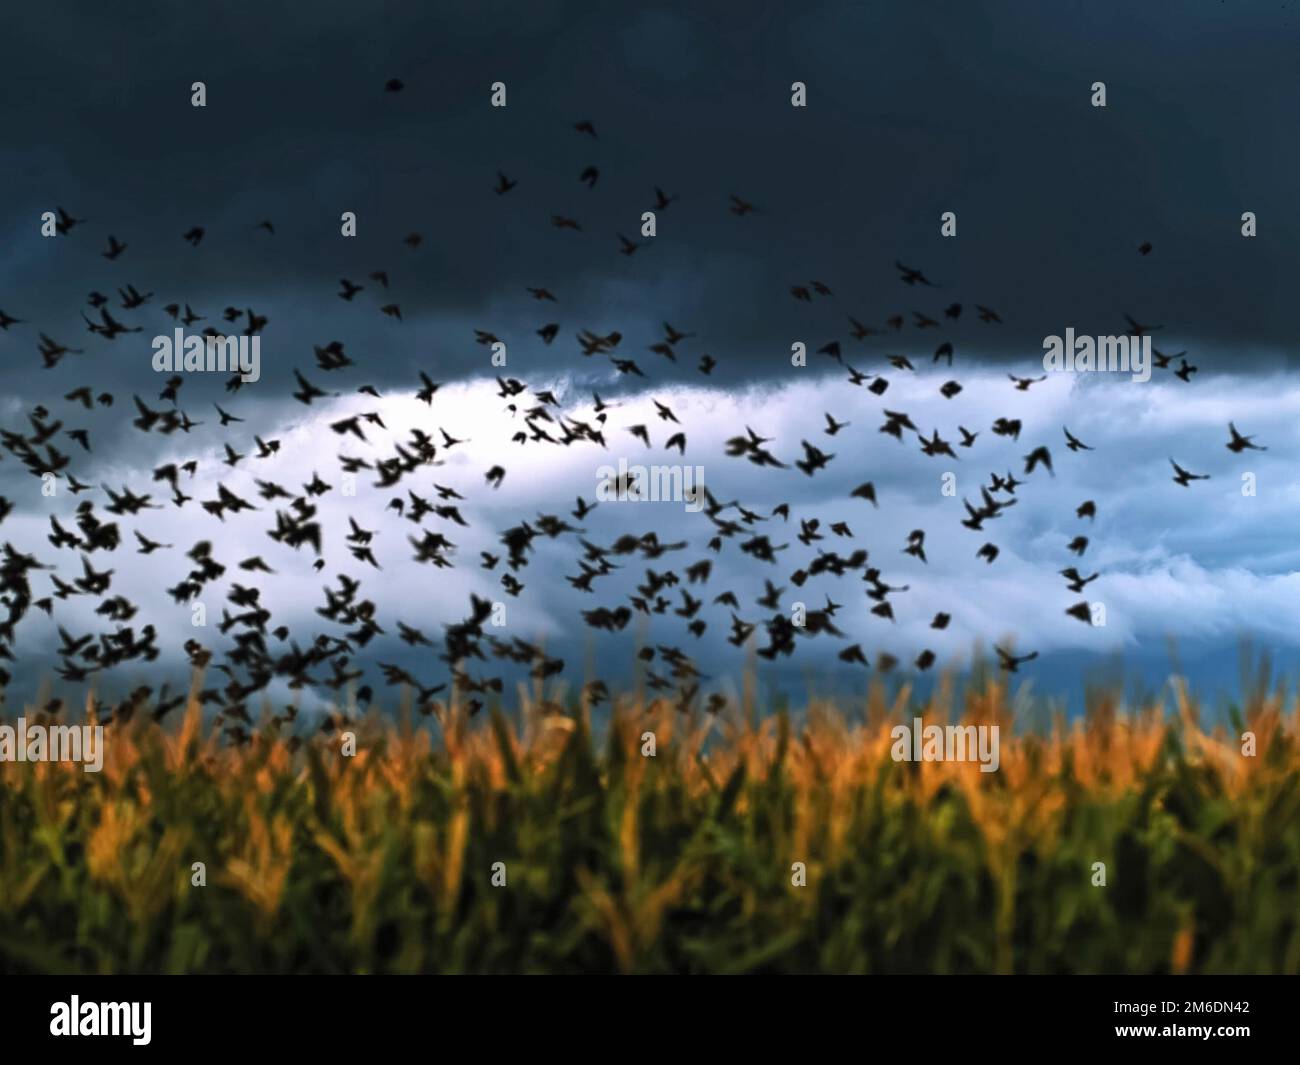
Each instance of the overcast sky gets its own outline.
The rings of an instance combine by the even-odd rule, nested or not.
[[[0,493],[15,506],[0,534],[64,578],[82,571],[77,551],[45,541],[52,513],[70,527],[80,499],[91,499],[102,518],[106,485],[152,495],[161,508],[119,520],[126,542],[93,561],[154,625],[168,670],[189,638],[223,649],[214,627],[232,580],[257,586],[304,646],[317,632],[341,633],[313,613],[340,573],[362,579],[386,632],[357,657],[372,674],[377,662],[400,662],[424,683],[445,679],[430,652],[413,652],[396,640],[397,621],[435,634],[465,616],[471,591],[508,606],[506,635],[544,641],[575,681],[626,674],[637,637],[684,648],[709,676],[708,689],[735,687],[746,653],[727,644],[730,589],[750,623],[767,579],[817,610],[830,594],[844,636],[801,637],[794,658],[769,668],[783,687],[859,685],[869,675],[835,657],[850,642],[908,665],[925,648],[959,669],[994,643],[1041,655],[1020,670],[1037,690],[1078,700],[1079,678],[1120,657],[1149,683],[1171,670],[1168,648],[1211,691],[1236,686],[1237,646],[1244,638],[1294,673],[1300,393],[1293,319],[1299,217],[1294,3],[753,4],[729,13],[694,4],[56,5],[7,11],[0,60],[5,174],[0,178],[0,309],[21,321],[0,333],[0,427],[31,435],[28,413],[41,404],[66,428],[88,428],[92,453],[61,433],[52,441],[94,492],[50,498],[10,451],[0,453]],[[186,303],[216,326],[226,306],[265,315],[261,380],[228,395],[223,375],[188,374],[177,406],[202,423],[192,433],[146,434],[131,426],[133,394],[159,410],[150,340],[177,324],[162,309]],[[710,550],[714,528],[680,503],[606,503],[582,520],[571,517],[577,495],[594,502],[601,465],[680,462],[702,468],[710,492],[768,518]],[[1126,314],[1197,369],[1189,382],[1157,369],[1148,384],[1121,375],[1051,375],[1025,392],[1006,378],[1040,374],[1044,336],[1126,331]],[[396,490],[342,495],[338,455],[387,458],[416,428],[465,440]],[[619,633],[593,633],[579,611],[625,604],[649,566],[705,600],[699,639],[672,611]],[[276,506],[256,498],[255,476],[299,492],[315,473],[334,486],[322,499],[326,570],[316,573],[310,556],[270,542]],[[32,611],[20,626],[10,669],[20,686],[51,676],[59,624],[77,635],[109,628],[87,596]],[[417,526],[385,507],[395,495],[464,494],[465,527],[427,516],[456,545],[454,568],[422,567],[409,547]],[[553,389],[553,414],[595,423],[592,389],[613,406],[604,427],[608,447],[512,442],[538,390]],[[584,529],[537,543],[516,598],[478,558],[501,550],[500,533],[541,513]],[[896,621],[871,616],[860,571],[792,586],[790,576],[822,550],[866,549],[893,594]],[[625,531],[688,547],[650,562],[636,556],[582,594],[577,535],[606,546]],[[232,572],[205,593],[211,618],[205,631],[164,592],[191,569],[183,552],[207,538]],[[785,464],[802,456],[801,439],[835,456],[817,475],[759,467],[724,453],[747,424]],[[954,461],[879,432],[885,407],[956,444],[961,425],[980,435]],[[1014,505],[973,533],[958,523],[994,471],[1026,480]],[[587,357],[579,330],[622,333],[616,356],[635,360],[644,377],[618,373],[606,354]],[[263,507],[221,522],[197,508],[221,483]],[[110,313],[132,329],[111,343],[85,329],[92,290],[108,296]],[[199,461],[177,509],[150,472],[164,462]],[[374,531],[380,573],[347,555],[348,515]],[[883,397],[850,382],[847,367],[815,351],[836,340],[846,365],[885,376]],[[317,369],[313,348],[337,340],[356,364],[340,373]],[[40,333],[84,352],[48,371],[36,351]],[[330,431],[340,418],[377,413],[387,430],[368,426],[366,443]],[[753,532],[790,546],[768,565],[738,550]],[[81,221],[64,237],[41,236],[41,214],[60,205]],[[64,394],[83,384],[116,396],[112,409],[83,410]],[[649,351],[664,323],[694,335],[675,344],[676,362]],[[1104,604],[1106,624],[1090,628],[1063,613],[1074,602]],[[331,394],[308,407],[293,399],[294,369]],[[656,186],[677,199],[657,213],[657,235],[641,237],[641,213],[654,208]],[[1236,454],[1225,448],[1229,421],[1269,449]],[[156,667],[123,665],[101,687],[157,677]],[[1024,456],[1041,443],[1056,474],[1023,474]],[[492,365],[474,329],[508,344],[505,368]],[[686,586],[684,568],[706,556],[714,560],[708,584]],[[1097,581],[1072,595],[1057,571],[1073,564]],[[927,563],[901,552],[911,529],[925,529]],[[414,398],[422,370],[443,387],[428,407]],[[922,269],[934,287],[903,285],[895,260]],[[239,574],[236,563],[262,554],[276,575]],[[819,518],[824,541],[797,541],[800,519]],[[135,554],[132,528],[174,548]],[[495,377],[523,380],[512,413]],[[876,484],[880,508],[848,494],[864,480]],[[1018,441],[992,434],[1000,417],[1023,423]],[[1173,483],[1169,458],[1210,480]],[[139,309],[122,309],[123,287],[154,295]],[[734,193],[758,208],[739,218],[727,209]],[[221,429],[213,401],[246,420]],[[683,458],[664,443],[679,427],[688,436]],[[351,301],[338,298],[341,277],[365,286]],[[490,107],[490,85],[504,81],[507,106]],[[340,235],[340,214],[356,212],[356,237]],[[257,460],[254,433],[282,448]],[[791,107],[791,83],[805,83],[807,106]],[[1094,451],[1068,452],[1064,425]],[[519,183],[503,196],[494,191],[498,170]],[[202,81],[207,107],[191,107],[191,84]],[[952,343],[953,364],[934,363],[939,343]],[[956,215],[955,237],[940,235],[940,215]],[[806,367],[791,365],[791,343],[809,351]],[[1258,236],[1242,236],[1243,212],[1256,216]],[[555,229],[553,215],[577,219],[581,231]],[[981,322],[977,304],[996,309],[1002,324]],[[995,563],[975,556],[984,542],[1000,547]],[[832,293],[792,298],[816,280]],[[877,331],[857,341],[850,315]],[[937,611],[952,615],[944,632],[929,628]],[[534,300],[527,287],[546,287],[557,302]],[[48,574],[33,576],[35,595],[48,595]],[[600,169],[591,189],[578,180],[588,165]],[[224,466],[226,443],[248,457]]]

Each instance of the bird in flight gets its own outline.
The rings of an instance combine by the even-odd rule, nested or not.
[[[1175,472],[1173,479],[1178,485],[1188,487],[1193,480],[1206,480],[1210,479],[1210,475],[1201,475],[1191,473],[1180,466],[1172,458],[1169,460]]]
[[[1236,429],[1234,424],[1229,422],[1230,440],[1225,446],[1236,454],[1248,449],[1262,451],[1268,450],[1267,448],[1253,443],[1253,436],[1243,436]]]
[[[905,284],[912,285],[919,284],[930,287],[937,287],[926,277],[922,271],[909,267],[895,260],[895,266],[900,274],[900,278]]]

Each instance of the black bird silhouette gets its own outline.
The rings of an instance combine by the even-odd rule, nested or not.
[[[1070,432],[1067,427],[1063,427],[1064,434],[1067,442],[1067,446],[1071,451],[1088,450],[1090,451],[1095,449],[1084,444],[1074,436]]]
[[[909,285],[919,284],[931,287],[936,287],[921,271],[909,267],[895,260],[895,266],[900,273],[900,279],[905,283]]]
[[[1248,449],[1262,451],[1268,450],[1267,448],[1253,443],[1253,436],[1243,436],[1236,429],[1234,424],[1229,422],[1230,440],[1225,446],[1236,454]]]
[[[1089,603],[1084,600],[1069,607],[1065,611],[1066,614],[1092,626],[1092,612]]]
[[[994,644],[994,649],[1000,659],[1000,668],[1007,672],[1017,672],[1020,665],[1038,658],[1039,652],[1035,651],[1023,656],[1016,656]]]
[[[1191,473],[1181,467],[1172,458],[1169,460],[1175,472],[1173,479],[1178,485],[1186,487],[1190,485],[1191,481],[1196,480],[1206,480],[1210,479],[1210,475],[1200,475]]]
[[[851,495],[854,498],[862,498],[867,500],[878,507],[878,503],[875,488],[873,482],[865,482],[854,489]]]
[[[1085,578],[1073,566],[1060,571],[1061,575],[1067,578],[1069,590],[1077,594],[1082,592],[1087,584],[1097,579],[1099,575],[1095,574]]]
[[[1054,475],[1050,452],[1046,446],[1039,446],[1025,456],[1025,474],[1030,474],[1040,464],[1044,466],[1050,474]]]
[[[1028,391],[1032,384],[1041,382],[1047,379],[1045,374],[1035,378],[1022,378],[1008,373],[1007,377],[1016,384],[1017,391]]]

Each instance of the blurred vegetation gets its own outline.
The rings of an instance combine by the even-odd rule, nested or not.
[[[591,707],[521,694],[515,713],[437,705],[428,720],[369,716],[355,724],[356,755],[343,755],[341,731],[294,738],[269,719],[232,746],[192,703],[171,729],[143,719],[109,725],[102,773],[67,764],[0,762],[0,970],[11,972],[685,972],[1046,973],[1300,972],[1300,760],[1295,699],[1258,692],[1227,729],[1205,730],[1185,692],[1171,706],[1128,709],[1096,692],[1084,718],[1017,732],[1005,679],[985,676],[957,697],[947,682],[921,707],[905,688],[889,701],[878,687],[853,711],[815,702],[797,716],[730,706],[717,715],[681,712],[672,702],[619,698],[594,730]],[[889,728],[920,713],[928,724],[955,720],[1001,726],[1000,771],[982,774],[977,763],[894,762]],[[1243,757],[1241,734],[1254,732],[1257,755]],[[192,886],[193,862],[206,864],[206,886]],[[806,865],[806,887],[792,883],[794,862]],[[1094,886],[1094,862],[1105,862],[1106,886]],[[505,886],[493,886],[493,863],[504,863]],[[654,732],[655,756],[641,753]]]

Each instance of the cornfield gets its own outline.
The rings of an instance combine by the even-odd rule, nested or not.
[[[798,712],[757,712],[749,698],[714,715],[627,695],[601,709],[521,691],[514,712],[439,705],[429,719],[371,713],[352,724],[356,752],[346,753],[342,730],[295,737],[267,719],[240,745],[229,744],[192,701],[170,729],[145,717],[108,726],[102,772],[60,762],[0,763],[0,970],[23,973],[439,973],[1069,973],[1300,972],[1300,761],[1295,700],[1279,692],[1254,695],[1226,728],[1203,729],[1196,700],[1180,691],[1172,706],[1125,707],[1117,695],[1095,700],[1084,717],[1017,728],[1005,678],[984,677],[960,691],[946,681],[918,711],[908,687],[889,697],[876,685],[857,708],[815,700]],[[973,762],[895,762],[889,728],[918,712],[928,719],[1000,725],[999,771],[983,774]],[[1244,732],[1253,733],[1256,752],[1243,756]]]

